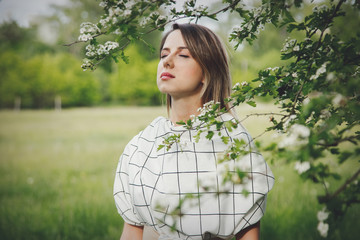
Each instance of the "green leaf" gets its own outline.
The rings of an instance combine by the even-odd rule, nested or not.
[[[178,125],[185,125],[187,124],[183,121],[180,121],[175,123]]]
[[[343,153],[342,151],[338,158],[340,164],[341,164],[347,160],[352,154],[351,152],[345,151]]]
[[[187,125],[191,127],[192,125],[192,120],[190,119],[187,120]]]
[[[339,154],[340,153],[338,148],[331,148],[330,151],[332,154]]]
[[[228,144],[230,138],[225,136],[222,136],[221,138],[223,143],[226,144]]]
[[[254,107],[256,107],[256,103],[253,101],[247,101],[246,103],[251,106]]]
[[[272,151],[276,149],[277,145],[276,143],[271,143],[271,144],[267,146],[264,150],[267,151]]]
[[[212,131],[208,131],[208,134],[206,136],[207,139],[211,140],[214,135],[214,132]]]
[[[158,146],[157,151],[158,151],[165,147],[166,146],[162,144]]]

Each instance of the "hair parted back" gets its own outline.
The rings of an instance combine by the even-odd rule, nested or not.
[[[202,94],[202,104],[214,100],[214,102],[220,102],[221,108],[225,107],[228,111],[230,108],[229,104],[225,103],[224,99],[230,97],[232,84],[229,70],[228,57],[224,46],[216,34],[209,29],[203,26],[195,24],[178,24],[174,23],[170,31],[166,33],[162,39],[160,46],[160,53],[170,33],[176,30],[180,30],[183,38],[188,49],[193,58],[202,68],[205,78]],[[168,111],[171,107],[171,99],[170,95],[167,95],[167,105]]]

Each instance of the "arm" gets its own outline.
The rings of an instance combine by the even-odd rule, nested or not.
[[[137,226],[131,225],[127,223],[124,223],[124,226],[122,234],[120,240],[142,240],[143,236],[143,226]]]
[[[239,232],[236,236],[236,240],[259,240],[260,238],[260,221],[255,224]]]

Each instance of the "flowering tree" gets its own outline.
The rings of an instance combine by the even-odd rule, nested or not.
[[[300,0],[289,1],[283,0],[278,1],[270,0],[249,6],[238,0],[225,0],[222,9],[209,13],[209,7],[197,4],[195,0],[185,1],[182,10],[175,8],[175,1],[167,0],[156,1],[146,0],[109,0],[99,3],[105,12],[98,23],[82,23],[80,30],[80,35],[77,42],[88,42],[83,68],[93,70],[104,59],[110,57],[117,62],[119,58],[127,63],[128,59],[124,53],[125,48],[133,41],[140,41],[146,43],[142,37],[155,30],[163,30],[165,25],[183,18],[195,22],[202,17],[217,20],[218,13],[229,12],[238,14],[239,21],[230,34],[229,41],[234,42],[236,48],[244,41],[251,43],[256,39],[259,31],[268,23],[280,28],[285,27],[289,33],[296,32],[303,37],[295,39],[287,39],[281,52],[281,56],[284,62],[282,66],[261,70],[251,84],[246,83],[234,85],[232,96],[228,100],[235,107],[243,102],[256,107],[256,99],[260,97],[271,96],[279,109],[279,113],[263,113],[269,116],[272,125],[263,131],[272,131],[277,134],[277,141],[269,144],[255,143],[263,151],[267,151],[277,158],[282,158],[294,163],[295,169],[304,180],[308,180],[323,186],[324,192],[317,200],[325,207],[316,214],[319,221],[318,230],[322,237],[330,236],[345,213],[348,207],[360,202],[358,177],[360,173],[358,157],[360,152],[358,144],[360,137],[359,124],[360,108],[359,104],[360,82],[360,29],[354,29],[354,36],[344,40],[331,30],[334,23],[346,15],[345,7],[359,14],[360,4],[358,0],[348,2],[344,0],[327,1],[320,6],[316,3],[312,12],[300,20],[295,20],[294,12],[308,2]],[[226,112],[219,103],[209,102],[202,107],[198,116],[193,116],[189,121],[179,123],[190,129],[197,129],[199,138],[203,136],[210,139],[224,126],[231,131],[239,123],[218,121],[217,117]],[[219,164],[231,159],[235,160],[247,153],[245,143],[239,141],[231,145]],[[232,173],[225,171],[224,181],[240,183],[247,177],[240,169]],[[181,134],[168,137],[159,148],[168,148],[173,144],[181,141]],[[342,174],[337,171],[337,167],[346,163],[353,165],[351,174]],[[98,37],[105,34],[114,36],[114,41],[99,43]],[[330,188],[328,182],[331,178],[338,182],[336,189]],[[223,136],[223,140],[226,144],[229,140]]]

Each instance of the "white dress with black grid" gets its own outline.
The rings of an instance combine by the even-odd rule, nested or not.
[[[197,143],[194,139],[196,132],[187,130],[182,126],[175,126],[167,119],[163,117],[158,117],[147,127],[137,135],[129,142],[120,158],[116,173],[114,188],[114,196],[117,209],[125,222],[134,225],[146,225],[154,228],[160,235],[160,239],[210,239],[214,237],[229,239],[243,229],[258,222],[265,212],[266,196],[274,184],[273,174],[261,155],[254,148],[249,134],[240,124],[236,129],[230,132],[224,127],[221,131],[224,136],[229,136],[230,142],[236,139],[244,140],[248,145],[248,153],[239,160],[219,163],[218,160],[230,143],[224,144],[220,136],[215,134],[211,141],[202,137]],[[224,171],[234,171],[238,166],[247,173],[241,184],[227,183],[223,185]],[[180,143],[173,144],[169,150],[163,148],[158,151],[158,146],[163,143],[164,138],[173,134],[182,134]],[[230,113],[222,116],[223,121],[234,120]]]

